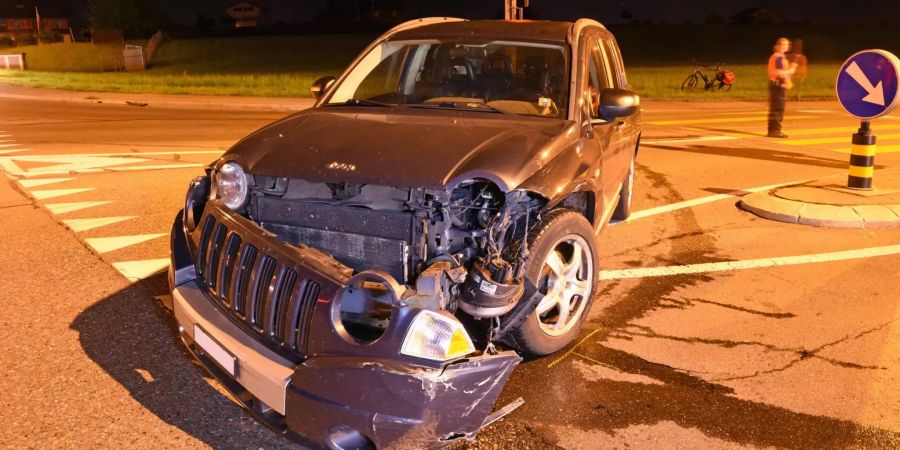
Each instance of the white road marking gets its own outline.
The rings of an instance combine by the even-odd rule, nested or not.
[[[136,218],[138,216],[119,216],[117,217],[108,217],[79,219],[71,219],[63,220],[63,223],[74,232],[81,232],[132,219]]]
[[[43,155],[23,155],[0,157],[0,167],[9,174],[14,176],[25,177],[60,174],[83,173],[95,173],[105,171],[134,171],[191,168],[204,166],[200,163],[177,163],[141,165],[134,164],[160,162],[152,159],[137,157],[137,153],[120,153],[116,154]],[[25,169],[20,166],[20,162],[29,162],[48,163],[49,165]],[[186,152],[149,152],[143,155],[157,154],[170,155],[178,155]],[[213,153],[222,154],[221,150]]]
[[[18,184],[19,184],[24,188],[29,188],[47,185],[61,182],[74,180],[74,178],[42,178],[44,179],[22,180],[17,180]]]
[[[19,144],[0,144],[0,148],[7,148],[14,147],[18,147],[21,145]]]
[[[63,196],[70,195],[78,193],[86,192],[94,190],[94,188],[75,188],[73,189],[61,189],[39,190],[34,190],[29,192],[35,199],[41,200]]]
[[[71,202],[63,203],[45,204],[44,206],[53,214],[57,215],[80,210],[88,208],[113,203],[110,201],[85,201],[83,202]]]
[[[825,113],[829,114],[833,113],[837,113],[839,111],[824,109],[806,109],[802,110],[797,110],[797,112],[802,113]]]
[[[628,219],[620,223],[632,222],[644,218],[677,210],[696,206],[721,200],[728,199],[750,193],[765,191],[784,186],[802,183],[809,180],[795,181],[764,186],[708,196],[643,210],[634,212],[630,215]]]
[[[98,238],[90,238],[84,239],[86,243],[99,253],[105,253],[134,245],[168,235],[165,233],[158,233],[156,234],[148,234],[125,236],[108,237]]]
[[[205,164],[195,163],[184,163],[180,164],[154,165],[135,166],[127,167],[122,167],[110,168],[109,170],[117,172],[133,171],[150,170],[173,169],[203,167]]]
[[[630,269],[606,270],[600,272],[600,280],[609,280],[669,276],[702,273],[730,271],[804,264],[840,261],[900,254],[900,245],[888,245],[890,246],[872,247],[862,249],[805,255],[767,258],[687,265]]]
[[[12,150],[0,150],[0,155],[3,155],[17,153],[21,152],[30,151],[30,149],[16,149]]]
[[[132,261],[118,262],[112,263],[114,268],[131,281],[135,282],[148,277],[168,267],[171,262],[167,257],[160,259],[156,259]]]
[[[87,157],[136,157],[156,155],[181,155],[204,154],[223,154],[226,150],[174,150],[170,151],[136,152],[120,152],[98,153],[61,154],[49,155],[34,155],[33,158],[45,158],[43,157],[60,158]]]
[[[664,144],[673,144],[684,143],[699,142],[720,141],[724,141],[741,139],[741,137],[733,136],[701,136],[703,137],[674,139],[650,140],[642,140],[641,144],[651,145]]]

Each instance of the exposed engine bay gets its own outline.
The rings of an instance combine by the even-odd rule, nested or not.
[[[302,180],[255,175],[246,213],[250,218],[284,242],[318,248],[364,276],[350,285],[341,303],[341,315],[348,332],[362,341],[374,340],[388,325],[390,306],[394,296],[403,303],[425,309],[455,313],[460,309],[475,318],[493,318],[508,313],[523,296],[525,264],[529,255],[524,233],[535,221],[545,201],[524,191],[503,192],[494,184],[485,180],[466,180],[451,190],[394,187],[351,183],[315,183]]]

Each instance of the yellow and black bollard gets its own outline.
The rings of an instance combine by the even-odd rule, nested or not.
[[[869,121],[863,121],[858,131],[852,137],[852,142],[848,182],[848,187],[852,189],[868,190],[872,190],[872,180],[874,173],[874,163],[876,148],[876,136],[871,132]]]

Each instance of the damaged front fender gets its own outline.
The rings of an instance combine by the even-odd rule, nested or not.
[[[442,368],[426,369],[392,361],[339,357],[313,357],[298,367],[287,392],[286,417],[289,432],[324,443],[331,448],[341,448],[348,445],[377,448],[435,448],[460,439],[472,439],[481,427],[513,370],[522,360],[515,352],[508,351],[493,355],[483,355],[448,364]]]

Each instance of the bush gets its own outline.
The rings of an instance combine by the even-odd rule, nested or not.
[[[62,36],[55,32],[51,31],[41,31],[38,36],[38,40],[42,43],[48,44],[62,41]]]
[[[15,46],[15,42],[14,41],[11,37],[7,36],[2,36],[4,37],[0,37],[0,48],[9,48]]]
[[[16,46],[36,45],[37,41],[34,35],[28,34],[21,34],[16,36]]]

